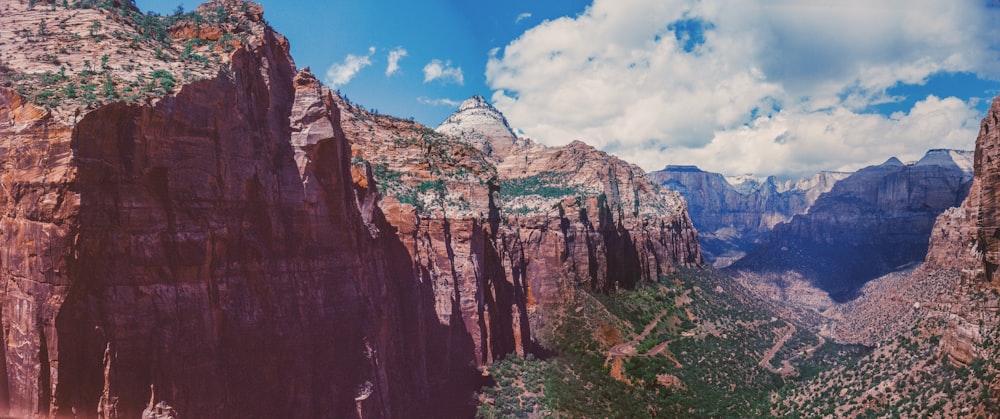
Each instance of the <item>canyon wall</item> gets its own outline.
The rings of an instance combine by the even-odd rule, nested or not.
[[[234,0],[216,0],[187,15],[148,20],[127,3],[105,3],[88,9],[1,1],[0,32],[29,33],[28,49],[0,43],[0,156],[4,156],[0,180],[0,320],[6,345],[0,359],[0,416],[138,417],[156,410],[172,410],[184,417],[467,417],[475,413],[475,391],[482,383],[481,366],[512,353],[543,353],[535,333],[549,311],[559,309],[570,286],[612,292],[701,262],[697,238],[680,197],[649,183],[638,168],[580,143],[552,149],[515,138],[509,128],[467,137],[442,134],[412,122],[366,112],[325,89],[308,69],[296,70],[287,41],[268,26],[258,5]],[[35,53],[61,43],[71,46],[60,61],[73,69],[65,71]],[[65,22],[50,34],[36,31],[41,18]],[[107,51],[117,51],[99,69],[90,68]],[[496,112],[481,100],[466,109]],[[106,22],[97,34],[88,24],[97,19]],[[103,82],[102,91],[73,90]],[[508,134],[504,145],[490,140]]]
[[[758,247],[733,265],[732,269],[763,273],[795,272],[831,294],[835,300],[844,301],[855,297],[858,289],[869,280],[923,260],[927,254],[928,242],[936,217],[949,208],[959,205],[968,194],[972,177],[969,152],[946,150],[931,150],[918,162],[905,164],[894,158],[881,165],[865,168],[836,183],[829,192],[820,196],[806,214],[797,215],[788,222],[776,226],[768,238]]]
[[[339,102],[345,129],[355,148],[355,161],[372,166],[384,197],[382,207],[411,255],[417,281],[433,284],[438,320],[454,332],[472,337],[476,365],[484,365],[512,353],[540,353],[536,332],[548,309],[560,309],[571,287],[584,286],[596,291],[608,292],[654,280],[679,268],[701,266],[697,235],[687,216],[684,201],[677,194],[658,188],[647,180],[640,169],[577,141],[565,147],[545,147],[515,136],[503,117],[479,96],[469,100],[437,131],[389,116],[374,114],[344,101]]]
[[[956,366],[967,366],[977,359],[994,359],[999,354],[996,343],[999,320],[997,314],[1000,310],[1000,296],[998,292],[997,267],[1000,263],[1000,241],[997,236],[1000,214],[997,198],[1000,187],[1000,97],[994,99],[981,124],[974,156],[974,176],[967,198],[958,206],[947,210],[937,218],[931,233],[925,263],[906,281],[921,284],[923,278],[947,278],[946,291],[927,300],[934,301],[944,324],[940,349],[949,361]],[[994,381],[989,392],[982,392],[993,397],[1000,395],[1000,385]]]
[[[993,104],[982,123],[976,149],[976,177],[981,182],[978,186],[979,206],[977,227],[978,233],[979,248],[983,255],[983,262],[986,279],[994,287],[1000,284],[1000,274],[997,269],[1000,265],[1000,220],[1000,131],[1000,102],[995,98]]]
[[[416,337],[441,326],[421,322],[433,313],[430,291],[395,279],[410,277],[409,265],[391,263],[402,245],[376,206],[377,191],[367,172],[356,172],[350,164],[350,147],[339,125],[339,113],[329,94],[308,72],[298,73],[288,54],[288,42],[264,24],[258,5],[229,1],[203,5],[199,12],[223,10],[250,30],[243,43],[221,62],[215,76],[183,84],[177,93],[126,103],[91,104],[73,111],[37,106],[12,89],[0,88],[0,186],[0,272],[4,349],[0,372],[0,414],[15,416],[140,417],[152,399],[187,417],[392,417],[431,406],[428,347]],[[112,11],[82,10],[88,16]]]
[[[837,181],[847,177],[848,173],[830,172],[821,172],[809,178],[796,181],[779,181],[771,176],[763,181],[747,176],[729,179],[720,174],[703,171],[694,166],[668,166],[663,170],[649,173],[649,177],[656,183],[680,193],[688,204],[688,210],[694,224],[697,229],[706,261],[720,268],[727,267],[761,243],[775,225],[788,221],[795,215],[805,213],[821,194],[829,191]]]

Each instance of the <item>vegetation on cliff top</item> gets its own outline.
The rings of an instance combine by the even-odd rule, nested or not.
[[[76,0],[78,1],[30,2],[27,14],[38,15],[29,20],[12,20],[5,23],[16,38],[12,42],[22,45],[16,49],[0,47],[0,85],[12,88],[38,106],[49,108],[94,108],[102,104],[119,101],[138,103],[175,92],[177,85],[216,75],[219,67],[234,49],[247,42],[252,31],[248,14],[252,12],[248,2],[210,3],[195,11],[185,12],[180,7],[171,15],[142,14],[130,1],[110,0]]]

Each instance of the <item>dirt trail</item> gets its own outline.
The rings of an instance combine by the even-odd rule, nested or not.
[[[797,330],[793,324],[788,323],[787,331],[776,341],[774,346],[766,351],[759,365],[774,373],[785,375],[794,373],[796,369],[791,365],[791,361],[814,351],[825,344],[826,340],[822,336],[818,336],[819,342],[815,345],[808,347],[788,358],[781,361],[781,368],[773,368],[771,362],[776,354],[787,342]]]
[[[776,369],[771,366],[771,361],[776,354],[797,330],[794,325],[789,323],[786,331],[775,343],[772,347],[765,352],[763,357],[759,363],[759,365],[774,373],[781,373],[782,369]]]
[[[661,343],[655,346],[648,351],[646,355],[649,356],[653,356],[662,353],[666,358],[674,363],[677,368],[682,368],[683,365],[675,358],[669,352],[665,352],[666,348],[673,342],[678,339],[672,339]]]
[[[651,323],[649,323],[639,335],[631,341],[616,345],[609,350],[609,357],[621,357],[632,356],[636,354],[635,350],[635,346],[651,333],[652,331],[663,317],[667,314],[668,310],[664,309],[654,319]]]
[[[648,324],[640,334],[630,341],[616,345],[609,349],[605,364],[611,366],[612,371],[619,369],[624,358],[634,356],[644,356],[649,357],[661,354],[674,363],[676,367],[681,368],[684,366],[666,350],[669,344],[678,339],[672,339],[658,344],[652,348],[646,353],[640,355],[636,353],[636,346],[652,332],[667,313],[669,309],[664,309]],[[675,306],[684,308],[688,317],[692,321],[696,320],[694,316],[686,306],[692,302],[690,295],[691,290],[685,290],[685,292],[675,298]],[[613,374],[616,378],[623,381],[628,381],[622,374]]]
[[[782,368],[778,371],[782,374],[790,374],[796,371],[791,364],[791,361],[798,358],[811,353],[826,343],[826,340],[822,336],[818,336],[819,342],[815,345],[808,347],[789,358],[782,360]]]

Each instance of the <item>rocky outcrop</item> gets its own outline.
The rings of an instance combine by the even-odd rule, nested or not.
[[[983,266],[986,280],[995,287],[1000,286],[1000,274],[997,269],[1000,265],[1000,209],[1000,99],[994,99],[993,104],[982,123],[980,133],[976,145],[975,163],[979,206],[977,221],[978,250],[982,253]],[[975,205],[975,201],[971,199],[969,205]]]
[[[982,122],[974,156],[974,175],[967,198],[957,207],[944,212],[936,221],[931,237],[925,267],[929,269],[962,271],[965,279],[996,286],[998,282],[996,269],[1000,261],[1000,242],[997,238],[997,229],[1000,224],[1000,205],[997,200],[1000,193],[1000,132],[1000,96],[995,100]]]
[[[459,137],[472,144],[484,154],[497,160],[501,160],[508,155],[518,142],[518,138],[511,128],[502,114],[485,100],[482,96],[476,95],[462,103],[457,111],[449,117],[439,126],[435,130],[440,133],[454,137]]]
[[[593,289],[607,292],[620,288],[631,288],[641,281],[649,281],[674,271],[677,266],[699,266],[702,261],[696,233],[687,214],[685,201],[675,192],[659,188],[645,177],[640,168],[577,141],[561,147],[548,147],[525,141],[497,166],[500,182],[500,196],[508,224],[516,228],[523,242],[539,247],[528,254],[539,254],[547,249],[553,254],[550,263],[539,264],[535,278],[559,277],[558,272],[545,267],[563,265],[563,275],[576,283],[588,283]]]
[[[0,361],[0,414],[14,416],[128,417],[178,415],[185,417],[395,417],[419,411],[433,417],[450,414],[432,402],[431,392],[443,387],[429,380],[439,361],[433,345],[419,338],[442,327],[425,321],[434,314],[430,288],[406,281],[413,278],[410,264],[393,263],[405,249],[376,205],[377,192],[368,172],[355,170],[333,97],[307,72],[298,72],[288,55],[288,42],[265,25],[255,5],[234,1],[220,1],[201,6],[200,14],[222,13],[244,30],[240,47],[218,61],[215,75],[139,101],[99,103],[72,111],[77,102],[32,104],[12,89],[0,88],[0,282],[0,315],[5,343]],[[21,3],[5,2],[2,26],[24,24]],[[93,9],[82,16],[115,14],[119,11]]]
[[[836,182],[848,176],[848,173],[830,172],[821,172],[812,177],[795,182],[778,180],[774,177],[769,177],[763,181],[751,176],[727,178],[720,174],[703,171],[694,166],[668,166],[663,170],[649,173],[649,177],[656,183],[680,193],[688,204],[688,211],[697,230],[706,261],[720,268],[726,267],[745,255],[762,241],[776,224],[789,221],[793,215],[805,213],[820,195],[830,190]]]
[[[466,417],[474,414],[474,392],[483,380],[479,367],[511,353],[542,353],[533,334],[550,304],[560,304],[566,288],[582,284],[609,291],[700,262],[697,239],[680,198],[650,185],[637,168],[579,143],[563,149],[545,149],[515,139],[500,115],[501,129],[486,122],[498,120],[476,100],[466,110],[489,118],[474,118],[469,139],[444,135],[410,122],[364,112],[331,93],[307,70],[296,70],[286,40],[267,26],[259,6],[235,0],[214,0],[188,15],[160,19],[142,16],[126,2],[103,2],[87,10],[3,1],[0,32],[32,30],[28,48],[0,43],[0,154],[3,158],[0,174],[0,315],[5,343],[0,360],[0,415],[100,417]],[[505,193],[507,180],[551,176],[536,167],[498,170],[496,162],[512,157],[566,164],[556,176],[574,188],[572,194]],[[74,47],[63,63],[88,70],[60,73],[35,57],[60,41]],[[63,21],[53,35],[37,29],[41,18]],[[72,90],[101,79],[103,90]],[[88,55],[132,49],[130,54]],[[495,138],[510,138],[509,150]],[[510,207],[515,194],[523,207]]]
[[[931,237],[926,262],[917,273],[923,276],[953,271],[957,277],[948,293],[938,298],[958,300],[948,306],[947,326],[942,338],[942,350],[953,364],[964,366],[978,358],[989,358],[996,353],[996,347],[985,342],[995,340],[1000,308],[996,292],[984,292],[986,288],[998,289],[997,268],[1000,263],[1000,242],[997,238],[997,228],[1000,224],[1000,207],[996,198],[1000,195],[1000,133],[1000,96],[993,103],[982,122],[974,157],[975,172],[969,194],[960,207],[950,209],[937,218]],[[993,393],[998,391],[994,382]]]
[[[831,294],[835,300],[844,301],[855,297],[858,289],[867,281],[910,264],[922,261],[927,254],[928,241],[936,217],[949,208],[959,205],[968,193],[971,182],[968,153],[948,150],[931,150],[917,163],[905,164],[894,158],[881,165],[865,168],[840,181],[827,193],[820,196],[806,214],[798,215],[787,223],[777,225],[764,243],[731,267],[736,270],[759,272],[797,272]]]
[[[686,266],[698,266],[701,261],[696,235],[679,196],[650,184],[639,168],[578,142],[554,149],[515,139],[502,116],[479,98],[472,98],[437,131],[396,118],[368,113],[363,108],[339,101],[346,133],[354,145],[355,161],[372,166],[384,198],[381,205],[409,255],[416,281],[431,285],[437,322],[447,327],[444,335],[427,335],[428,341],[439,342],[456,369],[488,364],[511,353],[540,353],[536,331],[549,310],[568,299],[569,287],[584,286],[604,292],[629,287]],[[496,138],[509,141],[498,158]]]

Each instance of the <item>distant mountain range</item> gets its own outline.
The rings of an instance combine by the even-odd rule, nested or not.
[[[674,166],[648,176],[638,167],[580,141],[552,148],[521,137],[485,99],[473,96],[437,129],[364,109],[329,89],[308,69],[296,69],[287,39],[269,27],[260,5],[239,0],[213,0],[186,14],[144,16],[130,1],[1,1],[0,30],[19,39],[0,43],[0,322],[0,417],[159,418],[644,417],[996,417],[1000,412],[1000,184],[1000,100],[994,102],[977,141],[977,153],[934,149],[917,163],[895,159],[851,173],[824,173],[796,182],[708,173],[691,166]],[[713,261],[724,270],[705,268],[697,227]],[[97,67],[94,51],[108,51]]]
[[[707,262],[721,268],[728,266],[759,245],[775,225],[789,220],[795,215],[804,213],[822,193],[829,191],[837,181],[847,177],[848,173],[822,172],[812,177],[795,182],[778,180],[774,177],[768,177],[762,181],[751,175],[727,177],[721,174],[703,171],[695,166],[667,166],[664,170],[648,173],[652,180],[670,189],[680,192],[687,202],[692,221],[698,230],[703,254]]]
[[[937,149],[928,151],[918,162],[904,163],[894,157],[880,165],[868,167],[851,174],[824,172],[799,182],[778,182],[772,177],[761,182],[750,176],[735,178],[738,183],[732,184],[721,174],[705,172],[691,166],[671,166],[649,175],[655,181],[682,194],[688,202],[692,221],[698,230],[706,259],[719,267],[770,273],[796,272],[811,280],[838,300],[850,299],[866,281],[924,259],[934,219],[946,209],[958,205],[967,196],[972,177],[973,152]]]

